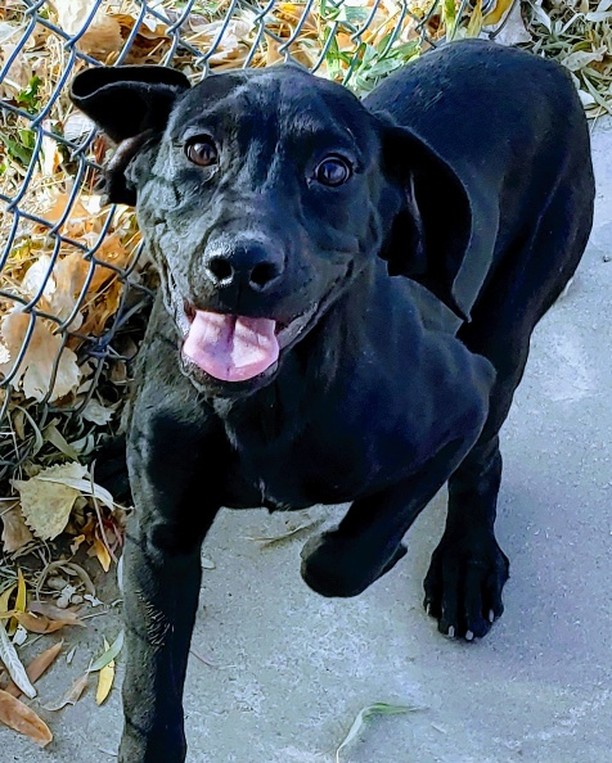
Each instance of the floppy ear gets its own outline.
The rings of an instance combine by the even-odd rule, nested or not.
[[[381,255],[387,262],[390,275],[404,275],[422,284],[464,320],[470,320],[470,312],[486,273],[486,269],[476,268],[470,258],[475,240],[473,199],[464,182],[446,160],[435,151],[428,143],[409,129],[384,123],[382,131],[384,173],[396,189],[396,213]]]
[[[81,73],[72,82],[70,97],[74,104],[97,124],[119,147],[106,169],[106,194],[109,202],[135,204],[136,200],[135,190],[126,180],[124,171],[131,160],[149,139],[163,131],[177,96],[190,87],[189,81],[181,72],[162,66],[121,66],[92,68]]]

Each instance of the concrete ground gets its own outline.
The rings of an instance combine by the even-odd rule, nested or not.
[[[455,643],[441,637],[421,608],[422,580],[443,526],[445,500],[441,495],[423,515],[409,535],[410,554],[395,570],[355,600],[324,600],[306,588],[299,575],[299,553],[305,536],[265,549],[251,537],[276,535],[309,520],[330,516],[322,510],[269,517],[264,511],[225,513],[205,543],[204,554],[216,567],[206,570],[186,694],[191,763],[333,763],[335,752],[360,708],[380,700],[421,708],[407,715],[373,719],[339,759],[346,763],[607,763],[612,757],[612,351],[612,121],[594,129],[594,154],[598,183],[597,212],[592,240],[572,287],[541,323],[534,338],[532,356],[503,436],[505,467],[497,534],[513,565],[505,594],[506,614],[484,641],[475,644]],[[68,634],[69,643],[80,643],[71,667],[59,663],[40,684],[40,703],[35,705],[52,726],[56,740],[43,752],[12,731],[0,727],[2,761],[87,763],[113,757],[120,728],[120,704],[116,688],[105,706],[97,708],[91,692],[75,706],[54,714],[39,707],[58,698],[100,650],[102,633],[113,638],[119,629],[118,618],[110,615],[92,620],[88,631]]]

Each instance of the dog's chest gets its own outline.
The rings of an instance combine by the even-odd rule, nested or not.
[[[350,454],[344,449],[333,451],[320,441],[315,441],[308,432],[286,433],[277,438],[270,439],[253,432],[240,436],[235,432],[229,432],[228,437],[231,447],[231,455],[225,477],[226,504],[237,507],[264,506],[273,510],[299,509],[318,503],[337,503],[351,500],[361,489],[368,476],[359,464],[362,460],[352,447]]]
[[[349,415],[340,405],[312,407],[303,416],[263,415],[259,421],[252,412],[247,420],[227,421],[225,425],[230,457],[225,471],[224,490],[226,505],[237,508],[263,506],[275,510],[299,509],[318,503],[333,504],[347,502],[393,480],[409,459],[409,448],[402,430],[395,434],[379,430],[366,409],[360,411],[358,415]]]

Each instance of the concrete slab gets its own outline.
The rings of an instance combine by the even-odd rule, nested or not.
[[[503,436],[505,474],[500,500],[499,539],[512,561],[512,577],[505,592],[506,613],[485,641],[475,644],[453,643],[439,636],[421,608],[422,579],[443,526],[444,501],[441,495],[422,516],[409,536],[410,552],[402,564],[358,599],[347,601],[324,600],[308,590],[299,577],[299,553],[304,537],[265,550],[248,536],[271,536],[311,519],[330,516],[321,510],[270,518],[265,512],[225,513],[206,542],[204,553],[217,567],[206,571],[185,700],[192,763],[329,763],[360,708],[378,700],[419,706],[417,713],[374,720],[340,759],[345,763],[605,763],[612,760],[612,592],[609,585],[612,557],[612,328],[612,121],[594,128],[594,153],[598,183],[597,214],[591,243],[570,291],[546,316],[534,337],[532,357]],[[48,751],[40,751],[12,732],[0,728],[1,760],[29,762],[112,760],[119,734],[119,698],[116,689],[105,707],[96,708],[91,693],[76,706],[49,717],[57,737]],[[70,642],[81,641],[73,666],[57,668],[41,684],[41,704],[59,697],[100,648],[102,632],[113,637],[119,626],[116,615],[94,620],[86,633],[70,634]]]

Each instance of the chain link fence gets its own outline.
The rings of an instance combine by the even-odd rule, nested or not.
[[[429,48],[457,36],[511,37],[506,42],[529,41],[518,0],[305,0],[301,2],[221,0],[12,0],[0,8],[0,465],[0,482],[8,479],[34,458],[41,465],[53,463],[61,455],[85,460],[101,436],[117,429],[133,359],[143,332],[155,278],[149,270],[131,209],[101,207],[96,186],[110,147],[85,118],[74,110],[68,99],[69,84],[77,73],[87,66],[155,63],[180,67],[194,83],[211,72],[234,67],[263,66],[290,61],[345,84],[360,94],[370,90],[381,78]]]

